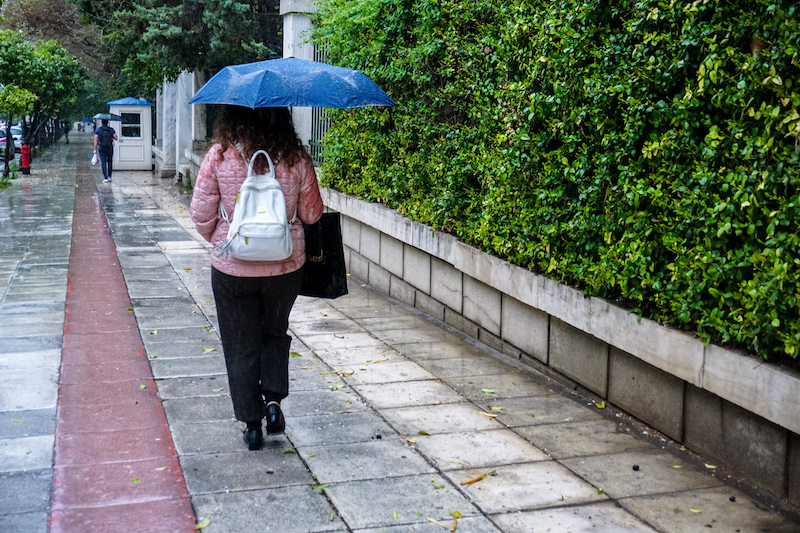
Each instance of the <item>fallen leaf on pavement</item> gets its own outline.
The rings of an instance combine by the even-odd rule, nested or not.
[[[446,530],[450,528],[449,527],[442,523],[430,517],[426,517],[425,516],[426,520],[439,526]]]
[[[209,526],[211,522],[210,518],[208,517],[203,517],[203,519],[197,524],[194,527],[195,530],[200,530],[205,528]]]

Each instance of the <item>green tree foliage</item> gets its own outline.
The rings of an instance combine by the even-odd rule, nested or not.
[[[35,140],[41,125],[58,116],[70,116],[73,111],[77,96],[83,87],[86,70],[82,63],[72,56],[56,41],[48,41],[41,43],[32,43],[22,32],[3,30],[0,34],[0,83],[28,91],[35,96],[32,109],[25,109],[14,115],[15,117],[32,112],[32,130],[27,141]]]
[[[120,80],[118,84],[129,88],[152,89],[159,87],[165,77],[174,80],[182,70],[216,71],[227,65],[270,58],[280,54],[282,45],[280,30],[282,22],[279,13],[279,0],[252,0],[248,1],[226,0],[143,0],[138,2],[110,0],[104,1],[80,0],[76,3],[84,14],[85,19],[101,28],[104,36],[104,55],[110,63],[118,67]]]
[[[5,151],[3,177],[6,178],[10,175],[10,168],[9,164],[10,156],[15,150],[14,142],[10,133],[10,125],[13,117],[25,114],[31,107],[38,98],[29,90],[20,88],[12,84],[8,84],[0,88],[0,114],[6,121],[5,135],[6,139],[6,144],[3,148]],[[7,179],[2,182],[7,184]]]
[[[797,2],[764,0],[695,1],[641,0],[550,2],[536,0],[329,0],[321,8],[315,39],[327,45],[332,63],[363,70],[387,90],[400,106],[390,111],[364,110],[335,112],[335,124],[326,138],[325,180],[329,186],[387,205],[516,264],[572,284],[589,294],[617,300],[662,322],[696,332],[704,339],[741,346],[764,358],[797,357],[800,346],[800,194],[797,189],[800,164],[800,15]]]

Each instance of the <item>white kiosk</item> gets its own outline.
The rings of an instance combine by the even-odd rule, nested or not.
[[[118,129],[113,125],[117,131],[118,139],[114,150],[113,163],[114,170],[152,170],[152,109],[155,105],[149,102],[131,97],[121,99],[108,102],[111,115],[119,115],[122,119]]]

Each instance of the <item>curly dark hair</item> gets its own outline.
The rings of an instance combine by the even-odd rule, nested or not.
[[[275,164],[282,159],[289,168],[304,156],[304,149],[295,131],[289,108],[264,108],[252,109],[245,107],[225,105],[220,108],[215,124],[212,144],[220,144],[218,160],[222,162],[224,152],[232,145],[238,142],[248,158],[259,149],[267,151]],[[267,165],[264,158],[258,158],[255,163],[255,170],[260,173],[266,171]]]

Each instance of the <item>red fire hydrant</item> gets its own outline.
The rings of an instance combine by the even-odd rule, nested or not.
[[[21,160],[20,169],[23,174],[30,174],[30,146],[24,144],[21,148]]]

